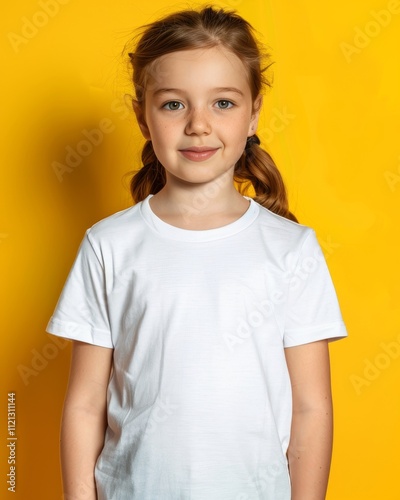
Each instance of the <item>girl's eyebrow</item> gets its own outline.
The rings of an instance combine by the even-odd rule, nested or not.
[[[231,92],[239,94],[240,96],[244,96],[244,94],[240,89],[233,87],[220,87],[213,90],[220,92]]]
[[[186,94],[187,92],[186,91],[182,89],[172,88],[160,88],[156,90],[155,90],[153,94],[154,96],[166,93]],[[217,92],[230,92],[239,94],[240,96],[244,96],[244,94],[240,89],[233,87],[218,87],[213,89],[212,90],[212,91]]]

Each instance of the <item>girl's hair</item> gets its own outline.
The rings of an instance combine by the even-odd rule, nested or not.
[[[270,56],[261,50],[259,44],[256,40],[252,26],[240,16],[233,11],[207,6],[198,11],[194,10],[186,10],[171,14],[153,23],[142,26],[139,40],[133,52],[128,52],[133,69],[133,81],[135,93],[135,105],[143,109],[144,105],[144,98],[150,76],[156,77],[155,62],[159,57],[177,51],[201,48],[211,48],[219,45],[231,51],[241,60],[248,72],[248,80],[254,104],[265,86],[271,86],[271,82],[265,77],[265,72],[271,64],[263,67],[263,60]],[[269,153],[261,147],[257,136],[251,136],[241,157],[237,162],[234,169],[234,179],[242,195],[251,184],[255,192],[254,200],[276,214],[297,222],[296,217],[289,211],[286,189],[281,175]],[[146,141],[142,153],[143,166],[131,179],[131,192],[135,203],[143,200],[150,194],[155,194],[162,189],[166,182],[165,170],[155,155],[151,141]]]

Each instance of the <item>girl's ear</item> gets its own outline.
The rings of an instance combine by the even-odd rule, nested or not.
[[[260,94],[255,100],[253,104],[253,112],[249,126],[248,134],[248,138],[256,133],[258,123],[261,109],[262,105],[262,97]]]
[[[135,113],[138,124],[142,133],[142,134],[146,140],[151,140],[150,133],[147,125],[145,121],[143,112],[143,108],[138,101],[132,99],[132,103],[133,109]]]

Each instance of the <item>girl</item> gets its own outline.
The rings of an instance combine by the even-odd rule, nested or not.
[[[210,7],[179,12],[147,26],[130,58],[133,68],[134,110],[146,143],[142,154],[143,168],[133,177],[131,186],[135,205],[104,219],[87,230],[47,331],[74,341],[70,378],[64,408],[61,435],[61,457],[65,498],[77,500],[324,500],[327,486],[332,447],[332,412],[328,342],[347,335],[330,275],[313,229],[298,223],[288,208],[284,185],[273,160],[261,146],[256,134],[264,84],[268,86],[262,56],[250,25],[236,13]],[[255,198],[242,194],[251,185],[255,188]]]

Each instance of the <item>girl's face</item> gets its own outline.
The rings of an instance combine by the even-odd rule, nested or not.
[[[244,150],[247,137],[255,133],[260,111],[253,111],[253,103],[245,67],[236,55],[222,47],[206,48],[170,53],[156,60],[146,88],[144,109],[135,109],[140,127],[145,138],[152,141],[155,154],[166,170],[167,182],[177,178],[190,183],[211,182],[229,171],[233,174],[234,166]],[[254,107],[260,109],[261,97]]]

